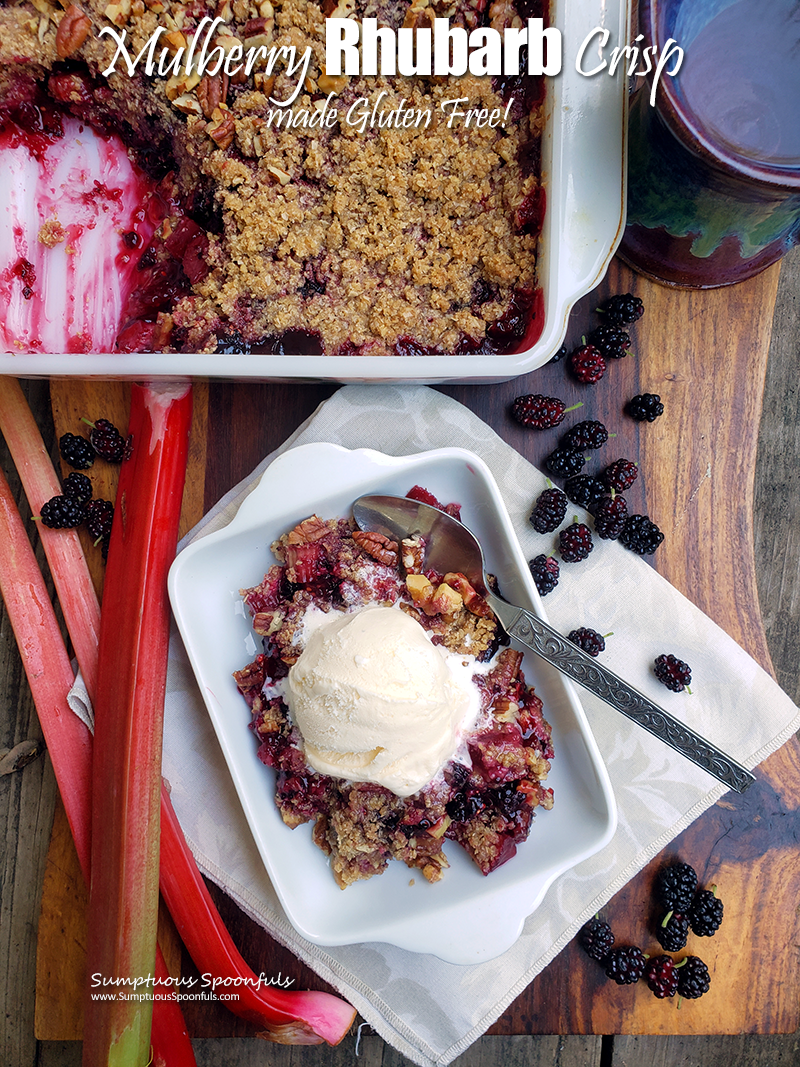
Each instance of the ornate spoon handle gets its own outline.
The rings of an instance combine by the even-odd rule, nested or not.
[[[491,593],[488,598],[492,609],[502,623],[507,633],[573,680],[737,792],[743,793],[755,779],[753,774],[715,746],[674,718],[609,670],[604,667],[562,635],[530,612],[510,604]]]

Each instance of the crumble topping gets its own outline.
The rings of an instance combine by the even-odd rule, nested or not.
[[[428,881],[437,882],[449,865],[442,847],[446,839],[458,841],[485,875],[512,857],[530,831],[536,807],[552,808],[553,792],[544,785],[552,759],[551,730],[543,715],[542,702],[523,678],[521,652],[500,645],[504,638],[488,606],[463,575],[423,570],[424,543],[412,539],[399,544],[379,535],[363,534],[345,520],[324,521],[313,515],[272,544],[277,560],[257,587],[241,591],[257,632],[264,638],[264,652],[233,676],[251,711],[260,760],[277,771],[276,802],[283,821],[291,828],[313,821],[313,841],[329,856],[333,875],[340,888],[382,872],[393,858],[419,869]],[[319,626],[325,614],[374,605],[393,605],[411,615],[436,643],[474,661],[473,683],[479,696],[480,709],[474,728],[464,736],[458,751],[428,785],[410,796],[402,798],[380,784],[337,778],[314,771],[306,762],[303,742],[283,694],[285,679],[301,653],[309,631]]]
[[[443,0],[346,0],[332,12],[312,0],[233,0],[177,2],[173,0],[87,0],[63,10],[46,0],[21,0],[0,9],[0,98],[17,103],[44,87],[61,106],[101,128],[117,129],[144,165],[164,179],[168,211],[147,264],[168,262],[174,275],[169,295],[134,312],[150,328],[122,331],[119,347],[215,351],[321,351],[327,354],[408,354],[506,350],[520,345],[530,322],[536,284],[536,247],[542,217],[537,154],[542,122],[541,99],[533,78],[439,77],[329,76],[324,71],[325,14],[358,19],[373,17],[389,27],[430,25],[433,17],[449,17],[453,26],[522,25],[508,1],[457,0],[449,8]],[[218,74],[128,75],[122,59],[108,78],[103,77],[117,44],[98,33],[104,25],[126,30],[129,55],[136,56],[160,25],[170,30],[162,39],[173,51],[185,46],[204,18],[223,17],[211,45],[312,49],[307,77],[290,111],[311,116],[336,108],[337,123],[289,127],[270,98],[288,100],[297,84],[282,65],[270,76],[257,66],[249,76]],[[465,96],[465,108],[505,111],[511,99],[508,121],[493,128],[449,120],[442,102]],[[421,118],[407,129],[373,122],[373,108],[385,115],[403,109]],[[142,286],[156,284],[144,271]]]

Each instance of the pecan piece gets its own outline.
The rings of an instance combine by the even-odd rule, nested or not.
[[[402,555],[402,563],[405,570],[406,574],[421,574],[423,570],[424,558],[424,547],[421,541],[416,538],[407,538],[402,541],[401,549]]]
[[[227,149],[234,140],[235,132],[235,121],[233,113],[223,103],[213,110],[209,123],[206,127],[206,131],[211,138],[222,149]]]
[[[195,90],[196,95],[203,114],[206,119],[211,119],[215,109],[225,102],[228,86],[228,76],[224,74],[203,75]]]
[[[286,544],[307,544],[312,543],[326,536],[330,531],[330,525],[315,514],[300,522],[287,536]]]
[[[56,34],[56,51],[59,58],[65,59],[74,54],[84,43],[91,27],[91,21],[79,5],[72,3],[66,10],[59,24]]]
[[[388,566],[396,567],[399,559],[399,547],[397,542],[379,533],[369,531],[357,530],[353,532],[353,540],[372,558]]]

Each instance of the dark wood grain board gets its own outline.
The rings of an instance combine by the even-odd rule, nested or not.
[[[647,511],[668,534],[655,566],[769,669],[769,655],[759,612],[752,547],[753,482],[762,391],[779,268],[732,289],[685,294],[651,285],[615,263],[599,291],[582,301],[570,320],[569,339],[574,344],[598,320],[592,309],[607,292],[634,291],[644,298],[648,312],[634,328],[634,354],[613,364],[597,387],[571,382],[563,364],[553,364],[515,382],[489,386],[448,386],[441,389],[473,409],[531,461],[540,464],[558,435],[528,432],[509,419],[508,406],[517,393],[535,391],[583,402],[582,417],[602,419],[618,436],[605,449],[640,461],[642,475],[629,495],[634,510]],[[797,1029],[799,976],[794,951],[800,871],[797,844],[800,759],[795,741],[763,764],[757,785],[742,797],[726,796],[668,848],[664,855],[681,855],[697,865],[703,880],[723,886],[729,920],[704,953],[712,964],[722,954],[730,995],[708,997],[676,1008],[656,1001],[643,986],[623,998],[570,946],[539,976],[490,1031],[496,1034],[786,1033]],[[195,468],[193,488],[202,477],[206,509],[287,436],[336,387],[328,385],[212,383],[208,389],[205,462]],[[298,985],[321,983],[215,890],[223,915],[254,969],[292,974]],[[659,859],[615,897],[606,912],[620,934],[636,938],[649,917],[649,888]],[[254,1032],[221,1009],[194,1011],[188,1005],[187,1020],[195,1036],[248,1035]],[[639,425],[622,415],[624,400],[640,391],[660,392],[668,412],[654,424]],[[39,1037],[64,1038],[79,1035],[78,1009],[65,1009],[58,1018],[71,1018],[71,1033],[44,1028],[50,1015],[36,1024]],[[40,934],[41,959],[64,947]]]

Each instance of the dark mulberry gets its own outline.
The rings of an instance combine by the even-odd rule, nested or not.
[[[654,895],[659,902],[669,910],[677,911],[683,915],[688,913],[697,890],[698,880],[697,875],[693,867],[686,863],[678,862],[661,868],[656,877],[654,888]]]
[[[690,928],[695,935],[702,937],[713,936],[720,927],[723,917],[723,902],[716,896],[713,888],[709,890],[700,890],[697,894],[688,913]]]
[[[86,438],[70,433],[66,433],[59,439],[59,448],[62,458],[72,467],[80,471],[88,469],[93,465],[96,454],[90,443]]]
[[[597,916],[595,916],[584,925],[578,935],[579,944],[591,958],[599,962],[603,962],[614,943],[615,937],[608,923]]]
[[[646,964],[646,959],[640,948],[633,946],[623,946],[618,948],[614,948],[609,951],[605,960],[605,974],[619,985],[636,983],[640,980],[644,972]]]
[[[588,449],[593,450],[598,449],[606,443],[609,437],[609,433],[604,424],[596,420],[585,420],[570,428],[562,439],[562,445],[581,451]]]
[[[91,480],[85,475],[77,471],[72,471],[64,481],[62,487],[63,495],[68,497],[83,507],[91,500],[93,493],[93,488]]]
[[[691,670],[685,662],[670,654],[657,656],[654,666],[654,672],[659,681],[673,692],[680,692],[688,688],[691,682]]]
[[[696,999],[704,995],[710,989],[710,975],[706,964],[699,958],[695,956],[687,956],[676,965],[678,976],[678,995],[683,998],[690,999]]]
[[[646,393],[637,395],[629,400],[625,406],[625,412],[636,421],[647,421],[652,422],[664,413],[664,406],[659,395]]]
[[[656,937],[662,948],[669,952],[679,951],[685,947],[687,941],[689,929],[689,921],[686,916],[677,912],[669,911],[656,931]]]
[[[595,531],[600,538],[606,540],[616,540],[622,532],[627,518],[627,504],[625,498],[612,492],[611,496],[603,496],[596,503],[593,510]]]
[[[586,457],[579,451],[567,448],[557,448],[545,458],[545,464],[548,470],[557,477],[568,478],[580,473],[586,461]]]
[[[518,397],[513,401],[511,411],[515,420],[525,427],[541,430],[555,427],[562,422],[567,412],[583,405],[579,404],[567,408],[563,400],[539,394],[525,394]]]
[[[546,596],[558,585],[560,567],[557,560],[553,557],[540,554],[529,562],[529,567],[535,584],[540,596]]]
[[[45,526],[52,529],[74,529],[84,521],[85,511],[82,505],[69,497],[57,494],[42,505],[40,513],[41,522]]]
[[[624,330],[610,323],[603,323],[591,332],[588,337],[589,343],[596,347],[606,359],[617,359],[626,357],[631,344],[630,335]]]
[[[626,521],[619,539],[624,546],[640,555],[648,555],[654,553],[664,539],[664,533],[646,515],[631,515]]]
[[[632,324],[642,317],[644,310],[644,306],[642,300],[630,293],[612,296],[597,309],[605,315],[605,321],[615,326],[624,326]]]
[[[638,465],[632,461],[622,458],[609,465],[601,474],[600,478],[607,487],[619,493],[624,492],[632,486],[638,475]]]
[[[678,990],[679,978],[673,959],[667,955],[659,955],[648,960],[645,969],[645,978],[648,986],[657,998],[662,999],[673,997]]]
[[[560,532],[559,537],[560,552],[564,562],[578,562],[586,559],[594,547],[590,530],[585,524],[579,523],[576,518],[570,526]]]
[[[568,639],[575,644],[590,656],[595,657],[601,652],[605,650],[605,641],[604,636],[590,628],[582,627],[572,631],[568,635]]]
[[[543,491],[537,499],[534,507],[530,516],[530,521],[535,530],[540,533],[549,533],[555,531],[565,518],[568,502],[566,494],[560,489],[552,487]]]
[[[585,384],[594,384],[602,378],[606,370],[606,362],[601,352],[592,345],[584,344],[571,354],[569,360],[572,373],[579,381]]]
[[[565,492],[571,502],[591,512],[598,500],[606,494],[606,488],[600,480],[588,475],[578,474],[566,480],[564,487]]]
[[[110,463],[121,463],[125,457],[126,445],[125,440],[117,429],[109,420],[100,418],[94,422],[84,419],[90,427],[89,441],[98,456]]]

